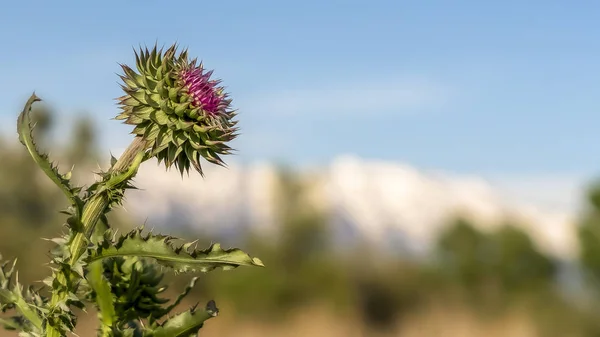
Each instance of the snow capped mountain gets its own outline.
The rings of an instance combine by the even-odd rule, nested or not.
[[[458,215],[474,220],[485,231],[510,219],[530,234],[543,251],[565,258],[572,257],[576,252],[575,221],[577,200],[582,196],[582,181],[575,179],[566,182],[551,178],[537,183],[532,190],[527,178],[517,185],[512,181],[491,181],[479,177],[450,175],[446,173],[423,172],[409,166],[386,162],[366,161],[350,156],[336,158],[327,168],[302,171],[300,175],[306,183],[306,197],[309,205],[328,213],[335,235],[348,240],[359,238],[382,245],[403,245],[402,249],[415,253],[426,252],[449,219]],[[148,226],[203,226],[221,233],[233,233],[237,228],[251,226],[260,231],[270,232],[277,229],[277,187],[280,182],[276,167],[265,163],[246,166],[232,164],[228,169],[206,165],[204,179],[195,173],[182,179],[176,170],[166,173],[161,166],[145,164],[136,178],[136,186],[143,190],[129,192],[125,206],[140,221],[148,220]],[[556,197],[548,196],[554,192]]]
[[[275,224],[275,206],[273,200],[273,193],[276,189],[278,176],[275,168],[265,164],[258,164],[247,167],[231,165],[226,169],[209,164],[204,166],[205,178],[194,172],[182,179],[178,171],[174,169],[165,173],[164,166],[148,163],[141,169],[135,179],[135,185],[141,190],[128,192],[125,208],[139,219],[148,219],[149,224],[160,226],[201,226],[222,231],[233,231],[241,226],[251,225],[258,230],[271,230]]]

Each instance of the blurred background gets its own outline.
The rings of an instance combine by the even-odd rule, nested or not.
[[[116,2],[35,1],[2,3],[0,23],[0,251],[4,258],[17,258],[22,282],[35,283],[50,273],[45,264],[50,245],[42,240],[62,232],[64,199],[36,167],[16,138],[16,118],[32,90],[45,101],[35,112],[37,139],[65,171],[75,166],[75,179],[84,185],[95,181],[92,172],[107,168],[110,152],[118,156],[131,139],[130,128],[115,121],[119,63],[133,64],[133,46],[180,43],[224,81],[239,112],[241,135],[232,145],[240,152],[227,158],[228,169],[206,165],[206,179],[192,173],[182,180],[176,171],[166,173],[154,162],[145,163],[135,180],[140,190],[129,192],[124,208],[112,213],[112,226],[126,230],[145,222],[147,228],[207,244],[215,240],[262,258],[268,268],[245,268],[202,275],[192,299],[202,302],[215,298],[221,310],[219,318],[207,322],[200,336],[464,336],[600,336],[600,189],[596,178],[600,172],[599,135],[600,3],[553,1],[330,1]],[[81,316],[78,336],[95,336],[95,314],[91,311]],[[187,276],[167,276],[173,293],[185,286]]]

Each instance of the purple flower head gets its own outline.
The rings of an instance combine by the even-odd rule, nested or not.
[[[198,67],[193,67],[181,70],[180,78],[192,99],[193,99],[192,104],[196,107],[200,108],[210,115],[216,115],[221,109],[221,103],[224,101],[223,88],[216,86],[221,82],[218,80],[211,80],[210,77],[213,71],[205,72],[201,65]]]

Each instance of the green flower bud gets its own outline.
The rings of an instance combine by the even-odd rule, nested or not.
[[[155,264],[149,263],[146,260],[133,257],[119,257],[112,260],[108,260],[104,262],[104,275],[110,284],[112,293],[115,297],[115,309],[123,322],[127,322],[140,318],[147,318],[151,316],[160,317],[164,310],[162,306],[170,300],[158,296],[166,290],[166,286],[161,286],[161,282],[164,275]]]

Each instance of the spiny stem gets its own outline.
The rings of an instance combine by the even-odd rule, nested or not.
[[[122,171],[131,167],[139,153],[144,151],[147,145],[146,140],[142,137],[135,137],[131,144],[129,146],[124,152],[110,170],[117,172]]]
[[[84,205],[81,218],[83,230],[75,235],[70,246],[71,257],[69,263],[72,267],[83,253],[86,244],[94,230],[96,224],[110,203],[109,196],[105,193],[97,193]],[[112,167],[109,171],[116,172],[125,171],[123,177],[119,177],[117,183],[121,183],[126,179],[133,177],[144,158],[146,142],[142,137],[136,137],[122,155]],[[65,298],[65,293],[54,291],[51,300],[52,307]],[[48,322],[46,329],[48,337],[61,337],[60,332],[52,327]],[[56,276],[59,283],[65,283],[65,279],[64,274],[60,273]],[[114,187],[115,182],[110,182]]]
[[[104,193],[98,193],[92,197],[83,209],[82,216],[83,231],[76,234],[70,247],[71,256],[70,265],[73,265],[79,258],[83,252],[86,241],[89,240],[98,221],[110,203],[109,197]],[[131,151],[139,151],[136,153],[132,153],[136,156],[130,156],[131,153],[126,152],[121,158],[126,157],[127,161],[123,161],[129,165],[122,167],[128,169],[123,174],[115,177],[115,181],[109,180],[106,187],[112,188],[130,178],[134,175],[144,158],[144,153],[143,148],[139,149],[135,146],[130,146]],[[118,168],[119,160],[111,171],[118,172],[123,169]]]

